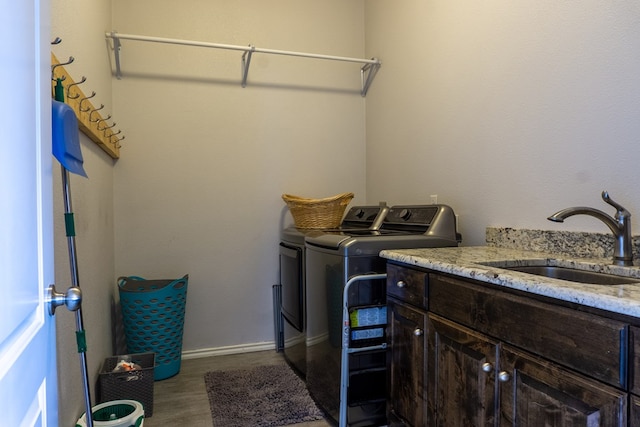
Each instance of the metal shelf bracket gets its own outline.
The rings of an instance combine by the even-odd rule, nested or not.
[[[242,81],[241,85],[243,88],[246,87],[247,80],[249,68],[251,60],[252,55],[255,50],[255,46],[249,44],[249,49],[244,52],[242,56]]]
[[[381,63],[375,58],[371,58],[377,62],[373,63],[368,63],[361,67],[361,81],[362,85],[361,96],[366,97],[369,88],[375,76],[381,65]]]
[[[115,62],[116,70],[116,77],[119,81],[122,78],[120,62],[120,56],[121,44],[120,39],[115,31],[112,31],[110,36],[113,40],[114,46],[113,44]]]

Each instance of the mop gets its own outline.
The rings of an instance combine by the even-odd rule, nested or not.
[[[83,167],[83,160],[80,145],[77,118],[74,111],[64,101],[63,91],[58,89],[58,86],[62,87],[62,79],[57,79],[55,94],[55,98],[52,102],[52,153],[61,164],[64,205],[65,228],[67,239],[71,272],[72,287],[79,288],[77,261],[75,239],[75,228],[71,202],[69,172],[88,177]],[[92,414],[92,410],[86,352],[86,342],[81,305],[80,303],[75,310],[77,350],[79,354],[83,379],[86,414]],[[86,417],[87,427],[93,427],[93,415]]]

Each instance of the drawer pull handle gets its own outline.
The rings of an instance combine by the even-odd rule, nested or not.
[[[419,337],[423,335],[424,333],[422,329],[418,328],[416,328],[413,332],[414,336]]]
[[[401,280],[396,283],[396,284],[398,288],[405,288],[406,286],[406,282],[405,282]]]
[[[500,382],[508,382],[510,379],[510,375],[506,371],[502,371],[498,374],[498,378]]]
[[[482,370],[486,373],[490,373],[493,369],[491,363],[485,362],[482,366]]]

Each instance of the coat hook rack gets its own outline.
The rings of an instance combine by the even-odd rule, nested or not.
[[[125,34],[121,34],[114,31],[109,33],[105,33],[106,37],[113,40],[113,47],[115,59],[116,73],[116,79],[122,79],[120,56],[121,46],[121,39],[181,45],[243,51],[241,63],[242,68],[241,83],[242,87],[246,87],[249,67],[253,53],[260,53],[301,57],[327,60],[351,62],[364,64],[360,69],[362,77],[361,95],[365,97],[376,73],[382,64],[377,58],[365,59],[326,55],[260,48],[251,45],[247,46],[232,45],[215,43],[156,37]]]
[[[52,75],[52,91],[54,91],[56,86],[62,82],[67,83],[67,97],[66,102],[74,111],[78,119],[79,129],[93,141],[110,156],[115,159],[120,158],[119,149],[121,148],[119,143],[124,137],[117,139],[112,138],[113,133],[110,128],[106,129],[99,129],[98,125],[100,121],[109,119],[103,119],[98,111],[104,107],[102,106],[96,109],[89,100],[89,99],[96,95],[93,91],[91,96],[86,97],[78,85],[87,80],[83,77],[81,81],[77,83],[75,82],[64,66],[73,62],[73,57],[70,57],[68,62],[61,64],[53,53],[51,53]],[[71,85],[73,87],[74,97],[68,96]]]

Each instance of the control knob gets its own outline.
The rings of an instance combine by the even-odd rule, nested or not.
[[[406,221],[412,216],[411,211],[408,209],[402,209],[400,213],[399,214],[400,218]]]

